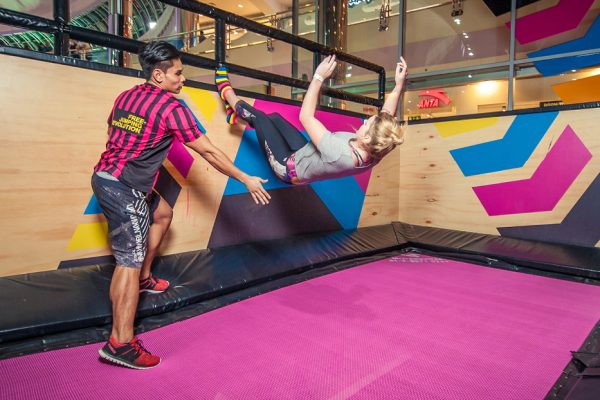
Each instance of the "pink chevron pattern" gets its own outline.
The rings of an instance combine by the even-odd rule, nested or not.
[[[567,126],[555,144],[530,179],[502,183],[490,185],[473,187],[475,193],[490,216],[549,211],[553,209],[592,157],[590,152],[577,136],[570,126]]]
[[[362,173],[355,175],[354,178],[357,182],[364,193],[366,194],[367,189],[369,182],[372,170],[373,169],[368,169],[368,170]]]
[[[320,120],[327,129],[331,131],[342,131],[353,132],[362,125],[362,119],[357,117],[348,116],[317,110],[315,117]],[[297,129],[304,132],[304,128],[299,121],[300,107],[293,105],[263,101],[264,100],[255,100],[254,107],[267,113],[272,113],[277,112]]]
[[[575,28],[579,25],[595,0],[560,0],[555,6],[521,17],[516,20],[516,38],[520,44],[525,44],[571,30]],[[510,23],[507,24],[510,30]]]
[[[193,156],[189,153],[183,144],[177,140],[173,140],[172,146],[167,156],[168,159],[173,165],[181,174],[186,179],[194,160]]]

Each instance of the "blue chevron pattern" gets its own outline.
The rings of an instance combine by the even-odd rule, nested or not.
[[[547,112],[521,115],[516,116],[513,122],[503,138],[501,139],[462,148],[451,150],[450,153],[465,176],[471,176],[522,167],[529,158],[540,141],[557,116],[559,112]]]
[[[87,206],[84,212],[84,215],[87,215],[102,214],[102,210],[97,199],[94,193],[89,201]]]
[[[311,182],[310,186],[317,194],[344,229],[353,229],[357,227],[364,201],[364,193],[356,180],[352,177],[346,177],[324,181]]]
[[[530,58],[553,55],[563,53],[579,51],[597,48],[600,41],[600,16],[598,16],[587,32],[583,37],[554,46],[527,54]],[[593,66],[600,64],[600,54],[591,54],[589,55],[534,62],[534,64],[540,73],[545,76],[549,76],[559,74],[570,70],[583,68]]]
[[[234,164],[243,171],[251,175],[259,176],[269,181],[263,185],[267,190],[289,187],[291,186],[278,179],[271,169],[268,163],[265,159],[263,152],[259,146],[256,131],[252,129],[247,128],[244,133],[235,158]],[[224,194],[226,196],[247,193],[246,187],[241,183],[234,179],[228,179]]]

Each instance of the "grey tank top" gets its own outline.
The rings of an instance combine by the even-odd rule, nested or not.
[[[295,154],[295,160],[296,174],[301,181],[312,181],[342,177],[356,174],[365,170],[365,168],[355,168],[352,156],[352,151],[349,144],[349,140],[355,138],[355,134],[348,132],[327,132],[321,139],[318,149],[310,142],[300,149]]]

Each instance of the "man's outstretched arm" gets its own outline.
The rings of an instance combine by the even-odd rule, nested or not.
[[[257,176],[251,176],[242,171],[234,165],[227,155],[218,148],[212,144],[206,135],[203,135],[192,142],[184,143],[190,148],[196,152],[205,159],[217,170],[222,173],[239,181],[244,184],[252,196],[256,204],[268,204],[271,197],[262,185],[268,181]]]

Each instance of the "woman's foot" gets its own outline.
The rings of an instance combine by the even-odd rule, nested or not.
[[[215,83],[217,87],[218,92],[225,105],[226,113],[226,122],[231,125],[236,124],[236,115],[235,111],[231,105],[227,102],[226,95],[228,91],[233,91],[228,77],[228,73],[227,68],[223,65],[219,65],[215,72]]]

